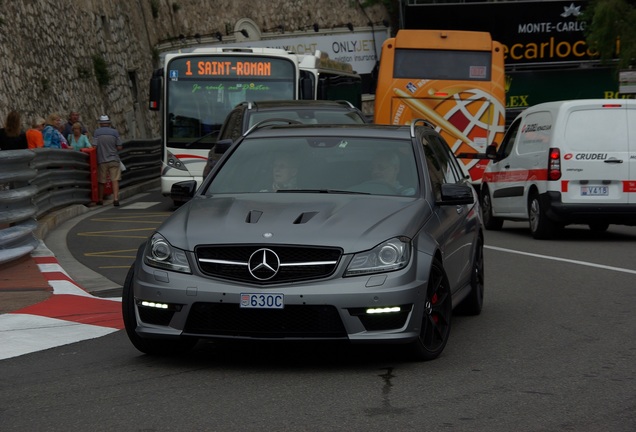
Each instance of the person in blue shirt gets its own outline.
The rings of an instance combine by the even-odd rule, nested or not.
[[[119,206],[119,182],[121,179],[121,161],[118,153],[122,148],[122,142],[118,131],[111,126],[111,121],[108,115],[102,115],[99,119],[99,127],[94,131],[93,138],[93,145],[97,150],[98,178],[98,205],[103,205],[103,197],[105,185],[109,176],[111,181],[114,201],[113,206]]]
[[[43,139],[45,148],[68,148],[68,144],[66,140],[62,135],[59,130],[62,125],[62,120],[60,115],[56,113],[53,113],[48,116],[46,121],[46,125],[42,131]]]

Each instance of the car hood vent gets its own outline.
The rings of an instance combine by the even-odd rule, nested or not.
[[[293,223],[296,224],[303,224],[309,221],[315,216],[319,213],[317,212],[303,212],[303,213],[299,215]]]
[[[262,211],[253,210],[248,213],[245,221],[252,224],[257,223],[263,213]]]

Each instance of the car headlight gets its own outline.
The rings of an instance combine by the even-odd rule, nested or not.
[[[380,244],[371,250],[355,254],[343,276],[351,276],[392,271],[404,268],[408,263],[410,259],[410,253],[411,247],[409,238],[404,237],[399,237],[388,240]]]
[[[148,266],[186,273],[191,273],[190,266],[185,251],[174,247],[160,234],[155,233],[147,243],[144,253],[144,261]]]

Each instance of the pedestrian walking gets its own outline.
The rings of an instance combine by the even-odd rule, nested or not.
[[[119,206],[119,182],[121,179],[121,161],[118,153],[122,148],[122,142],[119,134],[117,130],[112,128],[111,121],[108,115],[101,115],[98,121],[99,126],[95,131],[93,135],[93,146],[97,148],[98,178],[98,200],[97,205],[103,205],[104,188],[109,176],[111,181],[114,201],[113,206]]]

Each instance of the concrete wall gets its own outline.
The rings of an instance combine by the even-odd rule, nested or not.
[[[381,3],[362,9],[359,1],[348,0],[75,0],[0,0],[0,125],[4,126],[7,113],[14,109],[21,113],[24,127],[28,127],[33,118],[58,112],[65,118],[70,110],[78,110],[90,131],[96,127],[96,119],[103,113],[109,114],[124,139],[143,139],[159,136],[159,115],[147,109],[149,79],[158,59],[157,47],[169,40],[177,42],[180,34],[192,38],[195,34],[206,35],[222,32],[228,41],[242,36],[231,33],[247,19],[256,24],[261,34],[280,32],[279,25],[284,25],[287,31],[313,31],[312,26],[315,22],[323,29],[352,24],[357,27],[389,18]],[[110,79],[107,85],[99,86],[93,58],[103,59]]]

